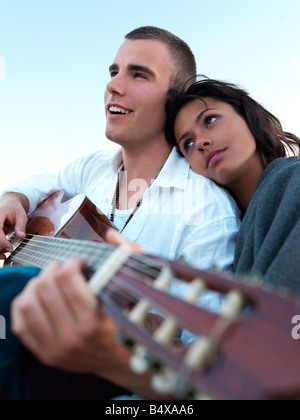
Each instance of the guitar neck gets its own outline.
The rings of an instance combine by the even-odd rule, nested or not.
[[[14,252],[10,256],[6,263],[7,264],[16,264],[24,266],[35,266],[41,268],[45,267],[54,260],[63,262],[72,257],[78,257],[86,259],[91,270],[96,272],[101,266],[114,251],[114,247],[106,243],[92,242],[90,241],[41,236],[37,235],[28,235],[25,240],[18,240],[14,237],[9,238],[13,244],[16,241]]]

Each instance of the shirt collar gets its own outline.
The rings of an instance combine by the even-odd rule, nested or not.
[[[183,158],[179,155],[175,147],[174,147],[169,156],[166,162],[158,176],[152,185],[155,185],[159,187],[168,188],[172,187],[177,188],[184,190],[186,189],[186,180],[189,180],[190,168],[189,163]]]
[[[184,190],[186,189],[186,180],[189,180],[190,167],[187,161],[179,155],[175,147],[174,147],[171,152],[161,171],[158,176],[155,180],[152,185],[164,188],[168,188],[172,187],[177,188]],[[119,171],[123,161],[122,153],[122,149],[118,149],[111,163],[111,168],[116,175]]]
[[[116,152],[116,153],[111,162],[111,167],[114,173],[117,174],[119,171],[123,161],[122,150],[123,149],[118,149]]]

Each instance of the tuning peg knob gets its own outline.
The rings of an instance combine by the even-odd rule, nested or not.
[[[138,345],[139,346],[136,346],[132,355],[130,359],[130,367],[131,369],[135,374],[140,375],[144,374],[150,367],[150,364],[148,359],[147,361],[148,353],[148,352],[146,348],[142,346]]]
[[[158,393],[159,394],[174,394],[176,391],[178,376],[178,374],[173,370],[167,367],[164,367],[157,373],[152,376],[151,384],[154,391]]]

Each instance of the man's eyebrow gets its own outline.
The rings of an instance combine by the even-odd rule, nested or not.
[[[128,70],[131,71],[139,71],[145,73],[154,78],[156,77],[156,75],[153,70],[152,71],[149,67],[141,65],[130,64],[128,67]]]
[[[150,77],[155,78],[156,76],[155,72],[148,67],[146,66],[133,64],[129,64],[128,66],[128,70],[130,71],[134,71],[141,72],[148,74]],[[116,71],[120,70],[118,64],[114,63],[109,67],[109,72]]]
[[[119,69],[119,66],[118,65],[114,63],[115,64],[110,65],[109,70],[109,72],[115,71]]]

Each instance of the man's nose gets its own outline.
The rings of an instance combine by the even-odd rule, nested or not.
[[[125,89],[125,84],[123,79],[119,73],[118,75],[114,76],[109,83],[108,83],[106,88],[109,93],[111,94],[124,95]]]

